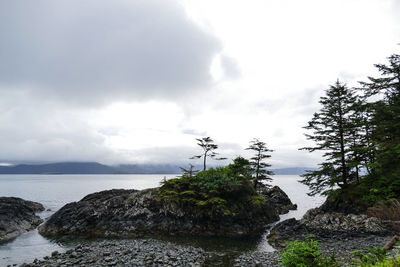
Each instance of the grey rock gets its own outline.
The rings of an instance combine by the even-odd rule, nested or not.
[[[11,240],[23,233],[36,228],[43,221],[40,217],[35,214],[35,212],[41,211],[45,210],[42,204],[35,202],[24,200],[20,198],[10,197],[0,197],[0,242],[3,242]]]
[[[280,187],[276,186],[275,186],[271,188],[261,184],[259,186],[257,190],[260,195],[264,196],[271,205],[276,209],[279,214],[283,214],[287,213],[291,210],[295,210],[297,209],[297,205],[292,203],[290,199],[287,195]]]
[[[59,236],[66,235],[108,237],[135,237],[147,235],[171,234],[178,235],[221,236],[244,236],[261,234],[266,229],[268,224],[279,219],[276,209],[270,204],[256,205],[249,203],[249,207],[244,208],[242,213],[234,215],[202,215],[192,214],[193,209],[179,207],[175,202],[158,199],[155,193],[157,189],[148,189],[143,191],[132,190],[109,190],[88,195],[80,201],[67,204],[48,219],[44,224],[39,227],[39,233],[46,236]]]
[[[305,236],[312,235],[317,239],[321,240],[325,239],[340,240],[345,240],[362,237],[371,236],[386,236],[392,234],[390,230],[378,219],[374,217],[370,217],[364,214],[347,214],[336,212],[326,212],[319,208],[317,208],[308,210],[301,220],[291,219],[286,220],[275,225],[271,230],[268,236],[269,243],[278,248],[283,247],[285,242],[294,239],[304,239]]]

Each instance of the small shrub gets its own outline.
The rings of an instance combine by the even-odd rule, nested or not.
[[[259,206],[263,205],[268,201],[262,196],[257,195],[255,196],[251,196],[250,198],[253,205],[255,205]]]
[[[369,266],[375,266],[376,264],[384,262],[387,258],[387,250],[384,248],[379,247],[375,247],[373,248],[369,248],[365,251],[361,250],[357,250],[353,251],[353,263],[357,265],[354,266],[366,267]]]
[[[321,266],[325,267],[332,266],[336,266],[336,261],[334,256],[327,257],[323,257],[321,253],[318,241],[314,240],[309,236],[305,241],[299,241],[297,240],[289,242],[286,245],[285,251],[281,253],[280,260],[282,265],[286,267],[298,267]]]

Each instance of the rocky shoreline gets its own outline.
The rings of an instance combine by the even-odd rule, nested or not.
[[[396,233],[386,226],[378,219],[374,217],[370,217],[364,214],[347,214],[336,212],[326,212],[318,208],[308,210],[301,220],[297,220],[293,218],[281,222],[275,225],[271,230],[267,238],[270,244],[276,248],[283,248],[286,241],[293,240],[304,240],[306,236],[312,235],[319,240],[347,240],[353,238],[361,238],[371,236],[383,237],[392,236]]]
[[[271,229],[268,237],[269,241],[277,250],[273,252],[261,251],[257,249],[245,252],[241,250],[229,251],[211,251],[206,247],[202,248],[195,246],[151,238],[139,238],[136,234],[146,232],[155,237],[161,232],[166,232],[172,235],[184,233],[189,233],[188,229],[215,231],[226,234],[226,230],[222,231],[202,222],[207,228],[193,224],[192,217],[189,222],[179,208],[171,204],[166,206],[155,201],[152,194],[154,189],[140,191],[134,190],[109,190],[88,195],[80,201],[71,203],[66,205],[43,224],[39,228],[42,234],[53,236],[61,233],[61,236],[72,238],[77,234],[87,233],[88,229],[93,232],[103,239],[90,240],[85,239],[73,248],[63,253],[55,252],[41,259],[36,259],[31,263],[25,263],[20,266],[27,267],[52,266],[200,266],[208,267],[243,266],[279,266],[279,250],[283,248],[284,242],[296,239],[304,239],[306,235],[312,234],[320,242],[321,250],[325,256],[334,254],[339,263],[345,266],[351,263],[352,251],[384,245],[392,236],[392,231],[375,218],[360,214],[345,214],[316,208],[308,211],[301,220],[290,219],[277,224]],[[274,209],[276,213],[283,214],[296,207],[279,187],[261,188],[259,193],[269,201],[268,209]],[[226,226],[231,225],[229,231],[238,231],[242,233],[243,228],[228,220]],[[168,231],[159,231],[160,226]],[[129,235],[131,229],[135,235]]]
[[[44,221],[38,216],[34,213],[45,210],[42,204],[36,202],[24,200],[20,198],[12,197],[0,197],[0,243],[9,241],[26,232],[34,229]]]
[[[54,252],[50,255],[42,259],[37,259],[30,263],[21,264],[22,267],[57,266],[63,267],[68,266],[150,266],[152,267],[161,266],[171,266],[226,267],[231,266],[240,267],[244,266],[256,267],[279,266],[279,252],[250,251],[241,254],[229,252],[214,252],[191,246],[178,245],[170,242],[153,239],[124,239],[118,240],[87,241],[63,253]],[[342,238],[325,238],[320,241],[321,249],[324,255],[334,254],[341,265],[345,266],[351,263],[351,252],[358,249],[364,249],[377,246],[383,246],[392,236],[383,236],[369,235],[364,237]]]
[[[32,263],[20,265],[25,267],[54,266],[145,266],[203,266],[206,259],[206,255],[202,249],[186,246],[175,245],[168,242],[152,239],[141,240],[113,240],[95,241],[80,245],[63,253],[53,252],[51,256],[46,257],[41,260],[36,259]]]

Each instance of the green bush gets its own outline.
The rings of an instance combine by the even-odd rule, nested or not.
[[[163,181],[160,188],[156,191],[160,200],[173,201],[189,212],[196,216],[211,215],[217,214],[223,216],[231,215],[235,216],[241,212],[248,212],[249,207],[260,208],[266,203],[266,199],[258,194],[254,188],[252,181],[252,177],[247,166],[250,164],[246,159],[241,158],[233,163],[225,167],[211,168],[207,170],[196,173],[185,173],[180,177]]]
[[[377,264],[369,265],[363,265],[361,266],[376,267],[400,267],[400,258],[394,258],[392,259],[386,259],[381,262],[375,263]]]
[[[354,257],[353,262],[357,264],[357,266],[367,266],[371,264],[375,264],[379,262],[381,262],[386,259],[387,254],[387,250],[383,248],[377,247],[373,248],[368,248],[367,251],[359,250],[353,251],[353,255]]]
[[[321,253],[318,241],[312,239],[311,237],[307,237],[306,241],[299,241],[297,240],[286,243],[285,250],[281,253],[280,258],[281,264],[286,267],[298,267],[321,266],[336,266],[336,261],[334,256],[327,257],[323,257]]]
[[[362,267],[400,267],[400,258],[394,258],[388,254],[386,248],[376,247],[374,248],[369,248],[366,250],[359,250],[353,251],[353,266]]]

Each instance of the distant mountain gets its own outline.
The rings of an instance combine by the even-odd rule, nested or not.
[[[124,165],[119,165],[115,167],[113,167],[121,173],[136,174],[178,174],[182,173],[182,171],[179,167],[179,166],[167,164],[122,164]]]
[[[10,166],[0,166],[0,174],[179,174],[183,172],[178,165],[164,164],[125,164],[114,166],[109,166],[94,162],[63,162],[59,163],[37,164],[21,164]],[[273,169],[273,172],[277,175],[299,175],[303,174],[308,170],[313,170],[313,168],[299,167],[289,168]],[[195,169],[201,169],[202,166],[195,166]]]
[[[305,174],[307,170],[315,170],[315,168],[299,167],[293,167],[289,168],[285,168],[275,169],[271,170],[273,171],[275,175],[300,175]]]
[[[115,174],[119,171],[109,166],[103,165],[99,163],[93,162],[63,162],[61,163],[39,164],[21,164],[13,166],[0,166],[0,174]]]

